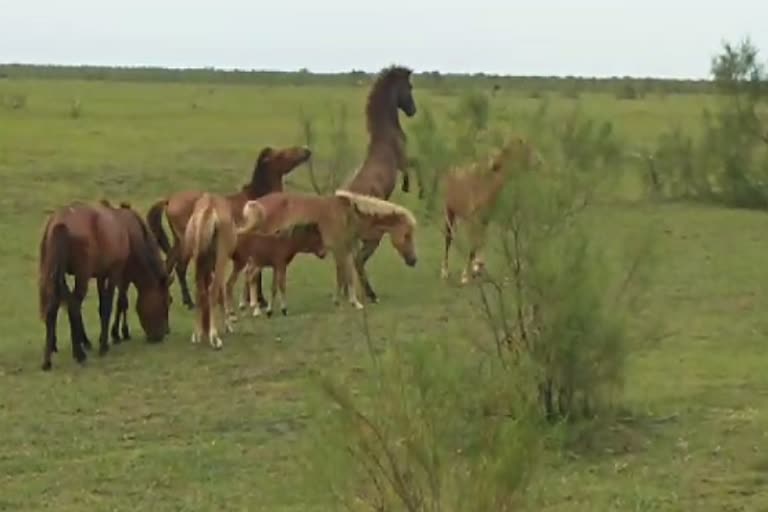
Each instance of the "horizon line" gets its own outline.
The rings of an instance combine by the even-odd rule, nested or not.
[[[137,70],[183,71],[204,71],[218,73],[276,73],[281,74],[304,73],[312,75],[347,75],[358,73],[369,75],[377,75],[382,68],[374,71],[356,68],[345,70],[323,71],[314,71],[305,66],[297,69],[255,68],[207,66],[193,66],[189,67],[136,64],[75,64],[28,62],[0,62],[0,67],[42,67],[65,68],[99,68]],[[493,78],[522,78],[593,79],[602,80],[619,79],[709,82],[712,78],[678,77],[643,75],[584,75],[562,74],[535,75],[500,73],[480,71],[471,72],[443,71],[436,69],[426,69],[418,71],[414,69],[413,74],[418,75],[426,75],[436,73],[443,76],[457,76],[462,77],[481,76]]]

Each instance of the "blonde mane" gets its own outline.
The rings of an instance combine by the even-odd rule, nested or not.
[[[381,216],[396,215],[402,217],[411,227],[415,227],[417,223],[416,219],[412,212],[403,206],[378,198],[366,195],[359,194],[345,190],[337,190],[334,196],[345,198],[352,202],[362,214],[376,216]]]

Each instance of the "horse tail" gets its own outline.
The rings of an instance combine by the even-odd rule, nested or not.
[[[168,254],[171,248],[170,242],[162,226],[162,217],[168,204],[168,199],[163,199],[151,206],[146,215],[147,224],[161,249],[166,254]]]
[[[185,233],[184,248],[186,254],[185,258],[187,261],[192,258],[195,260],[197,271],[207,273],[212,271],[215,265],[216,247],[218,240],[218,228],[219,220],[213,205],[209,202],[205,207],[195,211],[190,219]]]
[[[65,278],[68,260],[70,237],[67,227],[63,224],[56,224],[48,235],[47,229],[40,246],[39,289],[40,294],[39,299],[40,315],[43,320],[49,310],[55,303],[56,307],[69,296]]]

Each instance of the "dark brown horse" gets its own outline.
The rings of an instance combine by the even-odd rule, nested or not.
[[[55,210],[48,218],[40,244],[39,265],[39,298],[40,314],[46,325],[46,338],[42,369],[51,369],[51,354],[57,351],[56,323],[60,305],[66,304],[69,318],[73,356],[81,364],[87,359],[86,350],[91,347],[82,319],[82,303],[85,298],[90,280],[96,278],[99,297],[99,313],[101,322],[100,343],[100,355],[108,352],[108,331],[115,289],[127,281],[135,284],[138,291],[136,310],[149,341],[161,341],[167,333],[169,297],[167,274],[157,258],[146,228],[142,237],[132,236],[132,231],[125,219],[110,208],[103,205],[91,206],[80,202]],[[74,275],[74,289],[70,290],[65,278],[66,274]]]
[[[402,191],[409,192],[409,177],[407,168],[406,137],[399,121],[398,110],[402,110],[408,117],[414,116],[417,109],[412,93],[411,70],[403,67],[394,66],[381,71],[369,94],[366,107],[367,126],[369,141],[366,157],[362,165],[343,188],[356,193],[388,200],[394,191],[398,171],[403,173]],[[365,264],[380,244],[382,237],[381,232],[375,230],[363,236],[355,257],[355,269],[364,292],[369,300],[374,302],[378,300],[365,271]],[[421,196],[423,190],[423,186],[417,174]]]
[[[180,258],[185,230],[196,201],[204,194],[200,191],[192,190],[176,193],[154,204],[147,213],[147,221],[161,248],[167,254],[171,266],[175,267],[182,293],[183,303],[191,309],[194,305],[186,279],[187,265]],[[246,201],[256,199],[269,193],[283,190],[283,177],[311,157],[311,151],[305,147],[292,147],[281,149],[266,147],[258,155],[250,182],[242,187],[240,191],[227,196],[235,214],[239,215]],[[172,231],[173,245],[169,240],[163,229],[162,222],[164,212]],[[260,303],[265,306],[267,301],[263,298],[261,276],[259,273],[257,284]]]
[[[143,272],[140,267],[133,270],[129,269],[129,275],[134,275],[138,279],[146,280],[159,279],[166,279],[169,289],[173,281],[173,276],[167,270],[162,262],[160,248],[154,237],[150,234],[146,225],[140,215],[126,202],[120,203],[119,208],[114,208],[107,200],[102,200],[101,204],[112,209],[115,214],[124,224],[129,232],[131,246],[139,248],[144,244],[150,245],[147,251],[142,250],[137,253],[148,256],[145,262],[129,261],[129,265],[136,267],[145,266],[153,271],[149,273]],[[130,340],[130,334],[127,317],[128,305],[128,290],[133,282],[124,279],[117,287],[117,299],[115,316],[111,332],[112,342],[118,344],[125,340]],[[168,305],[172,304],[172,297],[168,294]]]

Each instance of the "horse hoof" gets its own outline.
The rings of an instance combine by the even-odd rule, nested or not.
[[[267,309],[265,313],[268,318],[271,318],[273,314],[273,311],[271,309]]]
[[[46,361],[45,363],[44,361],[41,367],[42,371],[50,371],[52,367],[52,363],[50,361]]]
[[[220,337],[216,336],[211,339],[211,345],[215,350],[219,350],[223,347],[223,343]]]
[[[352,304],[353,306],[356,310],[360,310],[364,309],[364,305],[359,302],[357,302]]]
[[[84,352],[73,355],[76,362],[82,365],[86,362],[87,358],[87,356],[85,352]]]
[[[198,339],[197,333],[193,333],[191,336],[191,343],[196,344],[199,342],[199,337]]]
[[[254,317],[259,317],[261,314],[261,309],[257,307],[256,306],[253,310],[252,315]]]
[[[109,346],[107,345],[101,345],[99,351],[99,356],[105,356],[109,351]]]
[[[283,316],[287,316],[287,307],[286,309],[285,307],[281,309],[282,314]]]
[[[240,302],[238,306],[239,309],[241,310],[245,310],[247,308],[247,304],[244,302]]]
[[[93,346],[89,339],[84,339],[81,344],[86,351],[90,351],[91,350]]]

